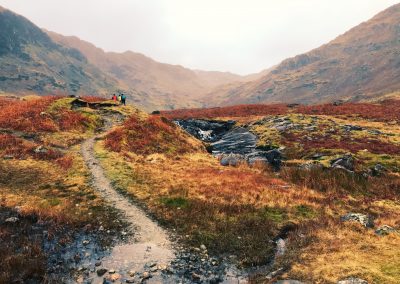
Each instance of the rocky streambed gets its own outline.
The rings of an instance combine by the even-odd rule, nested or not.
[[[267,163],[276,169],[280,168],[282,157],[282,155],[279,149],[258,149],[257,144],[258,139],[246,126],[236,126],[236,122],[231,120],[227,121],[194,119],[188,119],[186,120],[175,120],[174,122],[190,134],[208,144],[207,148],[209,152],[220,159],[220,163],[225,166],[229,165],[233,166],[243,162],[248,162],[249,164],[262,163]]]

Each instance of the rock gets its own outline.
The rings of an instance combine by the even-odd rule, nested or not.
[[[220,164],[223,166],[236,166],[245,161],[245,157],[243,155],[239,154],[223,154],[221,155],[220,156]]]
[[[374,129],[370,129],[372,130],[368,130],[368,134],[369,133],[373,135],[380,135],[383,133],[381,131]]]
[[[19,218],[15,217],[12,217],[8,218],[3,222],[13,224],[18,222],[19,220]]]
[[[286,250],[286,244],[285,240],[281,239],[283,238],[278,238],[276,242],[276,255],[279,256],[283,256]]]
[[[203,243],[201,246],[200,244],[200,249],[204,251],[208,249],[206,247]]]
[[[151,278],[151,274],[148,272],[143,272],[142,276],[142,280],[145,280]]]
[[[97,267],[101,265],[102,263],[103,262],[99,261],[95,263],[96,268]]]
[[[338,281],[337,284],[367,284],[369,283],[365,280],[359,278],[355,278],[351,277],[352,278],[348,278],[343,280]]]
[[[136,271],[135,270],[132,270],[128,271],[128,275],[131,277],[134,277],[136,273]]]
[[[386,170],[386,168],[382,165],[378,163],[379,164],[377,164],[373,167],[370,169],[370,174],[373,176],[379,176],[383,174]]]
[[[363,129],[363,128],[357,125],[344,125],[345,132],[346,131],[362,131]]]
[[[34,149],[34,152],[38,154],[41,153],[47,153],[48,151],[49,150],[42,145],[39,146]]]
[[[99,277],[103,276],[107,271],[107,269],[103,268],[101,268],[96,271],[96,272]]]
[[[211,120],[191,119],[186,120],[176,120],[174,121],[177,125],[181,127],[190,134],[201,140],[205,142],[214,142],[219,139],[232,128],[236,121],[223,121]]]
[[[349,213],[341,217],[341,221],[352,221],[357,222],[361,224],[365,227],[372,228],[374,225],[373,220],[371,217],[364,214],[358,213]]]
[[[354,170],[354,161],[355,163],[353,156],[349,154],[343,156],[333,160],[331,160],[331,167],[334,168],[338,168],[353,172]]]
[[[14,159],[14,156],[12,155],[4,155],[3,158],[5,160],[10,160]]]
[[[377,234],[382,236],[387,235],[391,233],[397,232],[395,231],[397,230],[392,227],[387,225],[383,225],[379,227],[378,227],[376,231],[374,232]]]
[[[117,272],[113,269],[110,269],[109,272],[109,274],[113,274]]]
[[[87,245],[91,242],[88,240],[83,240],[82,243],[83,245]]]
[[[266,277],[266,279],[271,279],[275,277],[283,271],[283,268],[280,268],[276,270],[269,273]]]
[[[126,279],[126,281],[124,282],[129,283],[135,283],[135,281],[132,277],[132,279]]]
[[[194,272],[192,274],[192,279],[195,280],[200,280],[201,278],[202,277],[198,274]]]
[[[110,274],[106,276],[105,275],[105,279],[109,281],[114,282],[120,279],[121,277],[121,275],[117,273],[113,273],[115,274]]]

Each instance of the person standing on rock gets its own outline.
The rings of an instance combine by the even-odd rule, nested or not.
[[[121,102],[125,107],[126,103],[126,96],[127,95],[123,94],[121,96]]]
[[[112,99],[113,101],[117,101],[117,96],[114,94],[113,93]]]
[[[118,102],[121,103],[122,103],[121,100],[121,94],[119,94],[118,97]]]

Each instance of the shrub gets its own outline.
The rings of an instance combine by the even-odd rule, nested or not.
[[[168,155],[179,154],[183,154],[189,152],[194,151],[195,147],[190,144],[187,137],[176,125],[164,118],[156,116],[151,116],[144,120],[140,120],[137,116],[132,116],[124,123],[123,127],[111,131],[106,137],[105,144],[107,148],[113,151],[119,152],[123,150],[130,151],[138,154],[147,155],[155,153],[163,153]]]

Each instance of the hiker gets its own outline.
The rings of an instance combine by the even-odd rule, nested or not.
[[[117,96],[114,94],[113,93],[112,99],[113,101],[117,101]]]
[[[121,105],[122,102],[121,101],[121,94],[119,94],[118,97],[118,101]]]
[[[126,105],[126,96],[127,95],[123,94],[121,96],[121,103],[124,105]]]

